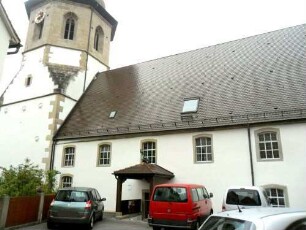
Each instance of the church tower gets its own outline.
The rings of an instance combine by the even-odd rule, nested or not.
[[[50,156],[52,145],[52,138],[54,134],[94,77],[98,73],[109,69],[109,61],[110,43],[114,38],[117,22],[106,10],[103,0],[28,0],[25,5],[29,19],[28,31],[23,54],[21,66],[16,67],[16,74],[0,99],[0,166],[6,167],[21,163],[27,158],[44,168],[49,169]]]

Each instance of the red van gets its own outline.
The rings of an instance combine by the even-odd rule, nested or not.
[[[182,228],[197,229],[208,216],[213,213],[212,203],[210,199],[213,195],[208,193],[206,189],[203,185],[189,184],[160,184],[155,187],[151,195],[149,209],[148,224],[153,227],[153,230],[159,230],[162,228]]]

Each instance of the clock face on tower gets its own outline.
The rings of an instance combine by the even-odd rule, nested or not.
[[[35,17],[35,21],[34,19],[35,23],[39,24],[40,23],[44,20],[45,14],[45,12],[43,11],[39,11]]]

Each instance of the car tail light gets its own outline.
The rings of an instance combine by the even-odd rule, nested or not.
[[[87,201],[85,205],[85,209],[90,209],[92,205],[92,203],[90,199],[89,201]]]

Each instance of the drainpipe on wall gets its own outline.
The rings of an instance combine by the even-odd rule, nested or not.
[[[254,179],[254,170],[253,163],[252,154],[253,156],[252,152],[251,139],[250,129],[250,125],[248,123],[248,129],[247,127],[248,133],[248,142],[249,148],[250,164],[251,170],[252,186],[256,185],[255,184]]]
[[[56,142],[53,138],[52,143],[51,152],[50,163],[49,170],[53,170],[54,168],[54,162],[55,148]]]
[[[95,9],[91,8],[91,12],[90,25],[88,36],[88,40],[86,54],[85,72],[84,80],[83,91],[84,92],[85,92],[86,86],[87,73],[88,69],[87,71],[88,61],[89,51],[90,39],[92,27],[92,26],[93,10]]]

